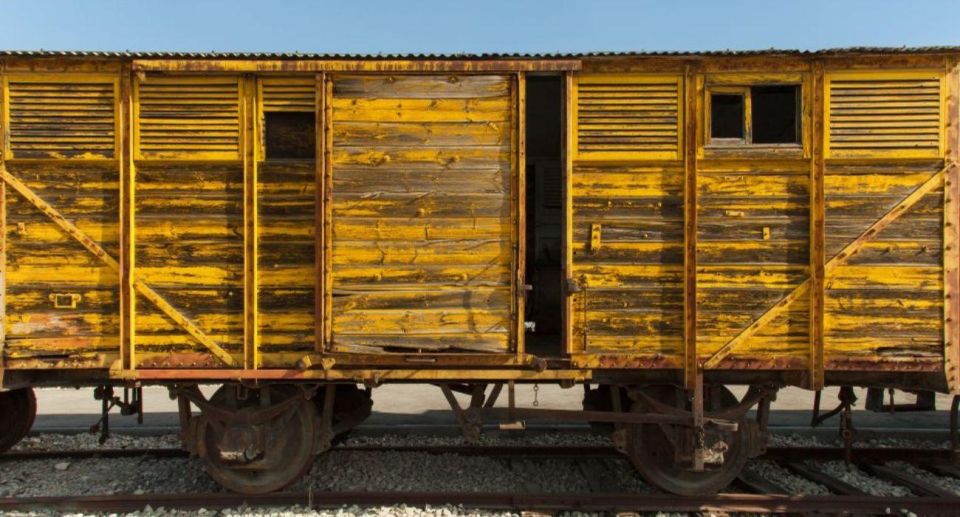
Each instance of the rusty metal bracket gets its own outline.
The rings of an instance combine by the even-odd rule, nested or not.
[[[461,426],[464,438],[469,443],[476,443],[479,439],[482,428],[482,421],[476,407],[475,408],[473,403],[476,397],[472,397],[470,410],[464,410],[455,397],[453,390],[449,384],[438,384],[442,391],[455,416],[458,423]]]
[[[856,403],[857,399],[852,386],[842,386],[838,394],[839,403],[835,408],[821,415],[819,411],[821,392],[817,391],[815,397],[814,411],[811,423],[811,427],[816,427],[833,416],[840,415],[840,419],[839,434],[844,443],[845,453],[845,459],[848,464],[852,462],[852,444],[856,431],[853,424],[852,406]]]
[[[767,398],[777,391],[772,388],[751,385],[741,401],[735,405],[718,411],[705,411],[704,415],[707,419],[722,420],[737,420],[743,418],[753,406]],[[691,412],[665,404],[640,391],[631,391],[631,398],[640,401],[654,412],[690,418]]]
[[[110,436],[110,411],[115,407],[119,407],[122,416],[137,415],[137,424],[143,424],[143,400],[141,387],[123,388],[123,398],[114,395],[113,386],[106,385],[95,388],[94,393],[94,398],[101,401],[101,417],[90,429],[91,434],[100,433],[98,442],[103,445]]]
[[[823,279],[828,278],[833,271],[847,262],[884,229],[908,211],[927,194],[944,185],[946,174],[955,164],[948,160],[939,171],[934,173],[908,195],[872,224],[855,239],[848,244],[823,266]],[[740,344],[754,335],[786,310],[789,305],[808,292],[812,279],[808,277],[773,306],[766,310],[763,314],[725,344],[703,363],[703,369],[714,369]]]
[[[58,211],[32,191],[29,187],[8,171],[4,165],[0,162],[0,173],[4,182],[10,186],[35,207],[43,213],[58,226],[82,245],[112,270],[120,272],[120,263],[95,241],[61,215]],[[191,320],[176,309],[148,285],[139,279],[134,278],[134,287],[139,294],[148,300],[186,332],[228,366],[234,366],[235,362],[232,356],[211,338],[207,335]]]
[[[175,395],[185,398],[200,408],[204,416],[218,421],[222,423],[233,423],[249,425],[263,424],[282,415],[301,402],[303,398],[311,398],[315,390],[309,393],[305,392],[303,397],[292,396],[281,402],[262,409],[253,410],[233,411],[225,410],[209,402],[195,385],[188,388],[181,388],[173,390]]]

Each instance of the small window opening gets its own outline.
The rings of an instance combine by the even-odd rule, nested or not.
[[[315,159],[316,140],[315,131],[315,117],[314,113],[278,112],[268,112],[264,114],[265,124],[265,159]]]
[[[752,134],[752,142],[759,144],[784,143],[798,143],[798,86],[753,86],[751,90]]]
[[[745,135],[744,120],[744,97],[739,94],[716,93],[711,95],[710,103],[711,129],[711,139],[744,139]]]

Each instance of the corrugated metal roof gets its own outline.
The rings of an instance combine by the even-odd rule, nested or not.
[[[0,50],[0,57],[72,57],[101,58],[166,59],[198,59],[297,60],[314,59],[318,60],[345,59],[387,60],[461,60],[484,59],[568,59],[610,57],[702,56],[798,55],[863,54],[910,54],[933,53],[960,53],[960,46],[928,46],[924,47],[850,47],[813,50],[783,49],[680,51],[602,51],[575,53],[558,52],[554,53],[388,53],[366,54],[283,52],[279,53],[255,52],[210,52],[118,51],[9,50]]]

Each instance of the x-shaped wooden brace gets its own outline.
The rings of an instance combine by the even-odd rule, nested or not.
[[[932,175],[910,194],[871,225],[854,240],[847,245],[824,265],[823,277],[826,278],[839,267],[845,264],[879,233],[905,213],[929,193],[943,186],[946,173],[955,164],[947,162],[942,169]],[[807,293],[812,279],[807,278],[773,306],[714,353],[703,365],[703,369],[714,369],[739,345],[754,335],[786,310],[789,305]]]
[[[0,162],[0,170],[3,180],[68,234],[74,238],[91,253],[112,269],[119,272],[120,268],[118,261],[106,252],[99,244],[84,233],[49,204],[37,195],[26,185],[8,171],[4,165]],[[134,276],[133,280],[134,290],[153,304],[162,312],[203,346],[229,366],[234,366],[235,362],[232,356],[217,343],[203,332],[197,325],[175,308],[148,285]]]

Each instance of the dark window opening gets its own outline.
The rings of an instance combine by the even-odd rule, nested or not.
[[[277,112],[267,112],[265,116],[265,149],[266,159],[315,159],[316,140],[315,131],[315,115],[311,113]]]
[[[752,142],[757,144],[780,143],[798,143],[798,86],[756,86],[751,88],[752,134]]]
[[[744,96],[737,94],[719,94],[712,94],[710,99],[711,139],[744,139]]]

